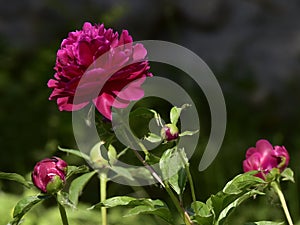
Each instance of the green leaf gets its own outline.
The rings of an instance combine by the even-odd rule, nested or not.
[[[185,131],[179,134],[180,137],[187,136],[191,136],[199,132],[199,130],[195,130],[197,131]]]
[[[76,174],[85,173],[89,172],[89,167],[85,165],[80,165],[82,166],[68,166],[67,171],[68,171],[67,174],[67,179],[73,175]]]
[[[91,209],[98,209],[102,207],[113,208],[111,207],[122,206],[126,206],[133,207],[126,215],[126,216],[130,216],[140,214],[151,214],[156,215],[169,222],[173,221],[172,220],[172,217],[170,212],[165,203],[160,200],[144,199],[145,198],[139,199],[133,197],[125,196],[117,196],[108,199],[93,206]]]
[[[154,117],[158,126],[163,127],[162,121],[159,113],[158,113],[154,110],[150,110],[154,115]]]
[[[282,180],[285,181],[290,181],[294,183],[295,183],[294,177],[294,173],[292,169],[288,168],[286,168],[281,174]]]
[[[75,155],[76,156],[77,156],[86,160],[86,161],[90,161],[90,157],[86,154],[78,150],[70,149],[66,149],[59,146],[58,147],[58,148],[60,151]]]
[[[253,187],[261,184],[265,184],[265,181],[253,175],[257,173],[257,171],[251,171],[251,172],[240,174],[235,177],[224,186],[223,192],[227,194],[239,194],[245,191],[251,187]]]
[[[134,179],[132,175],[128,169],[123,167],[116,166],[112,166],[114,167],[109,168],[117,174],[117,176],[127,177],[126,178],[133,181]]]
[[[23,216],[35,205],[43,200],[48,198],[52,196],[49,195],[40,195],[36,196],[29,196],[22,199],[18,202],[14,209],[13,214],[13,221],[10,222],[11,225],[18,225]]]
[[[134,118],[137,117],[142,117],[148,119],[154,118],[153,117],[153,113],[154,113],[153,111],[155,110],[152,111],[147,108],[141,107],[138,108],[134,110],[135,111],[130,112],[130,117]]]
[[[86,173],[80,176],[73,180],[70,186],[69,191],[69,198],[72,203],[76,206],[78,203],[78,199],[83,189],[87,183],[92,177],[95,173],[98,173],[95,171],[91,171],[93,172]]]
[[[171,109],[170,114],[170,120],[172,124],[176,125],[180,116],[181,110],[181,108],[178,108],[175,106]]]
[[[212,216],[211,208],[209,206],[202,202],[198,201],[191,203],[191,207],[194,213],[194,215],[197,215],[203,217],[208,217]]]
[[[152,164],[160,163],[159,162],[160,160],[161,159],[153,154],[150,153],[146,155],[145,158],[146,162],[151,165]]]
[[[229,214],[233,209],[237,207],[246,200],[258,194],[265,194],[256,190],[252,190],[248,192],[247,192],[232,202],[226,207],[222,210],[217,219],[215,225],[222,225],[224,221],[224,220]]]
[[[184,190],[187,178],[184,170],[185,166],[188,162],[188,160],[185,153],[183,149],[172,148],[165,151],[162,156],[159,163],[163,178],[169,182],[171,186],[178,195],[180,195],[183,191]]]
[[[183,105],[179,108],[175,106],[173,107],[172,108],[170,112],[170,120],[172,124],[176,125],[180,116],[181,112],[184,108],[190,107],[190,105],[189,104],[185,104]]]
[[[132,216],[140,214],[150,214],[158,216],[169,223],[172,223],[173,219],[172,220],[172,216],[169,210],[164,203],[160,200],[156,200],[146,199],[145,201],[141,202],[144,205],[139,205],[128,211],[125,216]]]
[[[153,133],[149,133],[147,137],[145,137],[145,141],[146,140],[152,143],[158,143],[162,141],[162,140],[161,136],[158,135]]]
[[[111,165],[115,163],[117,159],[117,152],[115,148],[111,143],[108,147],[108,152],[107,152],[109,163],[110,165],[111,163]]]
[[[19,183],[23,185],[28,188],[30,188],[29,182],[21,175],[16,173],[10,173],[0,172],[0,179],[2,179],[14,181]]]
[[[266,221],[260,221],[258,222],[248,222],[244,225],[284,225],[284,222],[280,222]]]
[[[110,208],[118,206],[135,206],[137,205],[139,201],[136,198],[127,196],[118,196],[114,197],[107,199],[104,201],[98,204],[105,207]]]
[[[66,205],[72,208],[75,208],[74,204],[70,201],[69,196],[70,195],[66,192],[61,191],[57,193],[57,202],[58,200],[59,204],[64,205]]]

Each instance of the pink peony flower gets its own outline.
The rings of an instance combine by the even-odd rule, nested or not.
[[[124,108],[133,100],[137,100],[143,97],[144,92],[141,86],[147,76],[153,76],[149,71],[149,65],[146,59],[147,52],[142,44],[132,44],[133,41],[127,30],[123,30],[120,36],[111,29],[105,29],[103,24],[94,26],[86,22],[81,30],[69,33],[68,37],[61,42],[61,47],[57,53],[54,79],[50,79],[48,83],[48,87],[54,89],[49,99],[57,101],[59,110],[64,111],[74,111],[79,110],[93,102],[100,113],[108,119],[112,120],[111,107]],[[76,98],[74,102],[74,96],[77,91]],[[84,79],[80,82],[82,76]]]
[[[35,165],[32,175],[32,180],[35,186],[45,193],[49,193],[55,192],[59,190],[64,186],[66,179],[67,167],[67,163],[61,159],[57,157],[53,157],[51,158],[47,158],[43,160],[42,160]]]
[[[265,180],[265,175],[269,173],[273,168],[279,168],[281,172],[288,166],[290,158],[288,153],[284,146],[277,146],[273,147],[267,140],[260,139],[262,140],[257,141],[256,146],[257,147],[252,147],[247,150],[246,154],[246,158],[243,162],[243,166],[244,172],[252,171],[253,170],[257,170],[261,172],[257,174],[255,175],[261,178]]]

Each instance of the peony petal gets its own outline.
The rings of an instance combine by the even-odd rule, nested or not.
[[[89,46],[89,43],[85,41],[79,41],[78,46],[78,57],[79,64],[86,66],[89,66],[93,61],[93,55]]]
[[[58,98],[57,101],[58,106],[60,111],[77,111],[81,109],[87,105],[88,105],[89,102],[85,102],[76,104],[72,104],[74,103],[70,100],[70,97],[61,97],[63,98]]]
[[[141,99],[144,95],[144,91],[141,87],[141,86],[144,82],[146,78],[147,77],[142,77],[131,82],[123,88],[120,92],[116,93],[116,96],[124,100],[130,101],[137,100]]]
[[[128,31],[127,30],[123,30],[121,34],[119,42],[119,46],[122,45],[127,44],[133,42],[133,40],[131,36],[130,36]]]
[[[258,150],[259,151],[263,153],[264,152],[268,152],[273,151],[273,147],[269,142],[269,141],[262,139],[260,141],[259,139],[256,143],[256,147]]]
[[[114,97],[106,93],[102,93],[102,94],[97,97],[98,98],[93,99],[93,102],[99,112],[108,119],[111,120],[112,120],[111,109],[111,107],[114,101]]]
[[[143,45],[138,43],[139,44],[136,44],[133,48],[134,50],[133,55],[133,59],[134,61],[146,59],[145,58],[147,54],[147,50],[146,50]]]

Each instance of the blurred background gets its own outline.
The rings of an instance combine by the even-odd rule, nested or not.
[[[223,146],[215,161],[208,169],[202,172],[197,172],[197,166],[208,139],[210,122],[210,114],[204,95],[194,83],[185,76],[171,68],[163,68],[169,77],[188,89],[200,109],[201,129],[199,144],[196,155],[192,158],[193,174],[196,178],[197,197],[203,201],[221,189],[229,179],[242,171],[242,163],[247,149],[255,144],[258,139],[265,138],[275,145],[284,145],[290,153],[291,159],[290,167],[295,171],[296,184],[287,184],[283,185],[293,217],[299,221],[299,188],[300,130],[299,116],[300,112],[299,98],[300,94],[300,0],[174,0],[128,0],[124,1],[94,0],[63,1],[53,0],[11,0],[1,4],[0,11],[0,171],[15,172],[28,176],[36,162],[45,157],[57,155],[74,164],[84,163],[78,159],[57,151],[57,146],[76,148],[72,130],[71,113],[58,111],[56,103],[48,100],[51,90],[47,88],[47,81],[53,76],[56,53],[62,40],[67,37],[68,32],[80,29],[85,21],[93,23],[105,23],[105,27],[111,27],[116,31],[128,30],[135,40],[145,40],[149,39],[170,41],[188,48],[202,58],[212,70],[219,82],[225,97],[228,116],[227,130]],[[249,201],[232,215],[232,224],[241,224],[245,221],[267,220],[283,218],[280,207],[275,204],[269,205],[274,200],[265,198],[254,202]],[[6,224],[12,209],[19,196],[25,195],[24,189],[10,182],[0,181],[0,201],[10,207],[0,207],[0,219],[0,224]],[[90,191],[82,196],[82,201],[88,205],[96,203],[93,193],[97,193],[97,180],[87,186]],[[109,196],[135,192],[128,187],[110,183]],[[163,197],[161,189],[153,187],[145,187],[150,196]],[[27,224],[47,224],[47,220],[38,222],[32,211],[33,222]],[[158,73],[162,65],[153,65],[153,73]],[[124,212],[113,212],[120,218]],[[55,213],[45,210],[50,218]],[[149,225],[158,223],[149,219]]]

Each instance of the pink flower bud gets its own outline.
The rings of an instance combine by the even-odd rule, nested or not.
[[[243,162],[243,166],[244,172],[252,171],[253,170],[257,170],[261,172],[256,175],[256,176],[261,177],[259,178],[265,179],[265,175],[269,173],[273,168],[278,168],[281,172],[288,166],[290,158],[288,153],[284,146],[277,146],[273,147],[267,140],[260,139],[262,140],[257,141],[256,146],[257,147],[252,147],[247,150],[246,154],[246,158]]]
[[[179,135],[179,131],[177,127],[175,126],[177,125],[171,124],[168,124],[164,125],[164,126],[161,131],[161,136],[164,140],[169,141],[171,141],[177,139]]]
[[[32,180],[35,186],[45,193],[54,193],[62,189],[65,183],[66,179],[67,167],[67,163],[61,159],[57,157],[53,157],[51,158],[47,158],[43,160],[42,160],[35,165],[32,175]]]

